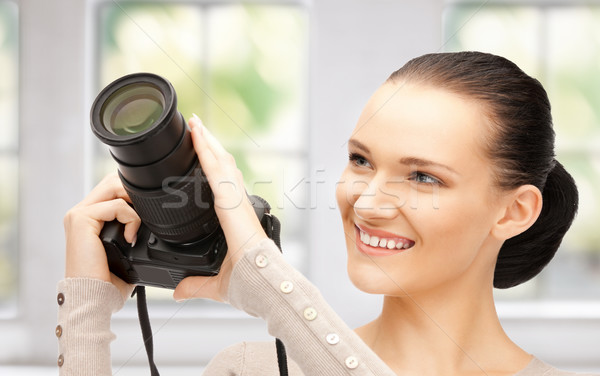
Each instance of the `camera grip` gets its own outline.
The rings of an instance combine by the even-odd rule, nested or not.
[[[116,220],[110,222],[106,222],[99,236],[102,242],[106,252],[109,268],[111,272],[126,282],[132,284],[134,284],[138,282],[134,275],[131,274],[132,270],[130,260],[128,260],[129,252],[131,248],[130,244],[124,239],[124,225]]]

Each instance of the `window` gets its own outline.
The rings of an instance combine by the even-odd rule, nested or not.
[[[554,125],[557,134],[556,157],[574,177],[578,185],[580,196],[580,203],[578,216],[555,258],[539,277],[516,288],[498,292],[498,299],[571,300],[591,301],[600,298],[600,234],[597,229],[600,218],[600,110],[598,106],[600,96],[600,6],[573,5],[568,2],[554,2],[550,5],[487,4],[483,6],[464,3],[449,5],[445,14],[445,31],[448,41],[445,47],[448,51],[461,50],[478,50],[502,55],[512,60],[528,73],[541,81],[548,92],[553,108]]]
[[[17,58],[17,9],[14,3],[0,1],[0,67],[0,128],[0,268],[0,312],[15,307],[17,287],[17,228],[18,198],[18,139],[17,116],[17,87],[18,83]]]
[[[178,108],[187,120],[195,112],[234,156],[244,175],[248,192],[265,198],[273,208],[272,212],[281,220],[283,245],[286,258],[303,271],[306,266],[306,234],[302,223],[306,217],[305,202],[301,189],[289,191],[289,187],[300,182],[308,169],[306,120],[307,38],[307,18],[304,10],[296,6],[245,4],[213,5],[168,3],[107,2],[98,4],[97,55],[97,91],[120,76],[135,72],[148,71],[164,76],[172,83],[177,93]],[[105,146],[95,141],[91,159],[92,180],[97,181],[108,172],[116,170],[116,163],[110,158]],[[170,298],[171,292],[152,289],[148,296]]]

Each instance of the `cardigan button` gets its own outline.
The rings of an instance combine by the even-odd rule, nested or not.
[[[280,289],[283,293],[288,294],[292,292],[294,288],[294,286],[292,282],[290,281],[283,281],[280,285]]]
[[[317,315],[318,315],[316,310],[314,308],[310,307],[309,307],[305,309],[303,313],[305,319],[309,321],[312,321],[316,319]]]
[[[64,357],[61,353],[58,358],[57,363],[58,367],[62,367],[64,363]]]
[[[62,329],[61,325],[58,325],[55,330],[55,333],[58,338],[60,338],[62,335]]]
[[[62,306],[65,300],[65,297],[63,293],[59,293],[57,296],[57,302],[59,306]]]
[[[358,367],[359,363],[357,358],[353,356],[350,356],[345,359],[345,364],[348,369],[354,369]]]
[[[334,345],[340,342],[340,336],[335,333],[331,333],[326,336],[326,340],[330,345]]]
[[[268,260],[267,256],[263,254],[259,254],[255,259],[255,263],[259,268],[263,268],[267,266],[268,264]]]

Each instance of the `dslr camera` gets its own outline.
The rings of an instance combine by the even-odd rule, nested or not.
[[[119,78],[103,89],[94,101],[91,111],[91,128],[96,137],[109,147],[110,153],[118,165],[118,174],[142,223],[137,235],[137,242],[133,246],[124,239],[124,226],[116,221],[106,222],[99,236],[106,251],[110,271],[128,283],[174,289],[183,278],[190,276],[208,276],[217,274],[227,251],[227,244],[214,209],[213,195],[193,147],[190,131],[182,115],[177,109],[176,93],[170,82],[158,75],[147,73],[136,73]],[[269,203],[257,196],[248,196],[266,233],[279,245],[279,221],[269,213]]]

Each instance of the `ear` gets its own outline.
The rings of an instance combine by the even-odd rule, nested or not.
[[[499,219],[492,229],[492,235],[498,239],[505,240],[513,237],[525,231],[532,226],[539,216],[541,212],[543,200],[542,195],[539,189],[532,185],[523,185],[509,193],[506,197],[504,206]]]

